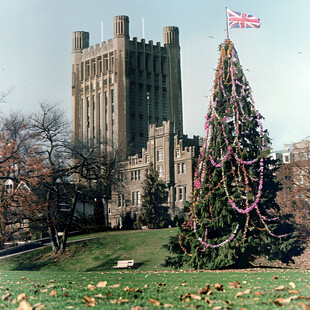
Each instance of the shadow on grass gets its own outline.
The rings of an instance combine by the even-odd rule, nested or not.
[[[107,259],[102,263],[96,266],[94,266],[85,270],[86,272],[95,271],[105,271],[112,270],[114,265],[116,265],[118,260],[119,260],[120,256],[117,256],[110,259]]]
[[[117,257],[112,258],[108,260],[106,260],[101,264],[98,265],[87,269],[85,270],[86,272],[103,271],[108,271],[115,270],[113,271],[124,270],[129,270],[138,269],[144,264],[142,263],[135,263],[134,266],[133,266],[129,268],[112,268],[117,265],[117,261],[121,258],[119,256]]]
[[[28,261],[22,260],[18,262],[17,262],[13,268],[10,270],[17,271],[36,271],[40,270],[46,266],[50,264],[50,262],[46,261],[42,262]]]

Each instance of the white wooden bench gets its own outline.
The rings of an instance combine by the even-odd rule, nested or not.
[[[134,260],[120,260],[118,261],[116,266],[113,266],[113,268],[129,268],[134,266]]]

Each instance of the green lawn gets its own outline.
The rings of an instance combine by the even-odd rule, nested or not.
[[[114,266],[118,260],[126,260],[133,259],[135,262],[135,268],[140,271],[146,271],[151,270],[153,271],[165,269],[161,265],[164,261],[164,259],[169,253],[161,247],[163,244],[168,242],[169,237],[176,234],[178,230],[174,229],[151,230],[145,231],[123,231],[81,236],[78,238],[95,237],[99,237],[96,239],[88,240],[72,244],[68,248],[68,253],[62,256],[50,256],[51,249],[50,247],[5,259],[0,259],[0,270],[52,270],[81,272],[96,271],[112,271]]]
[[[164,229],[160,230],[113,232],[83,236],[81,237],[99,237],[95,239],[75,243],[69,246],[67,254],[59,256],[51,255],[50,247],[5,259],[0,259],[0,308],[26,310],[34,309],[40,310],[46,307],[50,309],[83,309],[87,307],[95,307],[99,309],[129,309],[133,310],[175,308],[230,309],[279,309],[285,306],[291,309],[308,309],[306,305],[310,305],[310,271],[283,269],[267,269],[255,268],[246,270],[230,271],[215,271],[197,272],[168,270],[161,265],[168,253],[162,248],[162,244],[166,243],[171,235],[176,234],[176,229]],[[112,268],[119,259],[135,259],[136,268],[129,270],[116,270]],[[208,295],[199,293],[200,289],[206,288],[207,284],[212,294]],[[106,287],[96,287],[99,282]]]
[[[135,310],[172,308],[231,309],[281,309],[283,304],[290,309],[308,309],[305,305],[309,305],[310,291],[310,271],[286,270],[273,270],[267,270],[186,272],[109,272],[90,272],[12,271],[0,273],[0,304],[3,308],[12,309],[17,309],[22,297],[21,293],[25,293],[27,302],[35,309],[41,309],[46,306],[50,309],[82,309],[93,306],[98,309],[131,309]],[[201,289],[205,288],[209,283],[211,294],[207,295],[197,292]],[[106,287],[96,287],[99,282]],[[224,285],[221,291],[220,287],[216,283]],[[231,282],[236,283],[230,287]],[[214,287],[218,286],[219,290]]]

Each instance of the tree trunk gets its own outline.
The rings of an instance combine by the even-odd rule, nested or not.
[[[62,239],[60,243],[60,251],[63,252],[66,250],[67,245],[67,241],[69,233],[69,230],[71,226],[76,208],[78,197],[78,182],[75,186],[75,191],[71,201],[71,204],[69,214],[65,224],[64,227]]]
[[[105,216],[105,223],[107,229],[109,226],[109,216],[108,201],[109,201],[108,198],[105,197],[104,200]]]
[[[48,231],[53,253],[57,253],[59,249],[59,247],[56,236],[57,233],[55,228],[54,225],[49,224]]]

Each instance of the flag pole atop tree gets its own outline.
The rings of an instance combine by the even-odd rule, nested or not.
[[[228,17],[227,6],[226,9],[226,27],[227,35],[227,39],[229,39],[229,32],[228,21]]]

